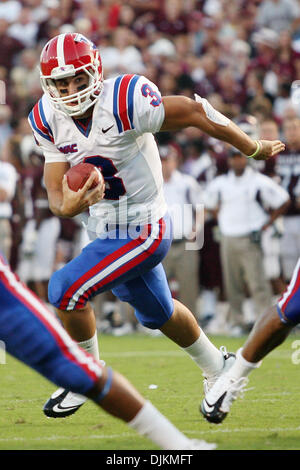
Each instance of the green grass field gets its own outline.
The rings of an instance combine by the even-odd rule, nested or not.
[[[300,383],[300,365],[293,364],[291,358],[293,351],[292,342],[300,337],[294,335],[267,357],[260,369],[252,374],[245,397],[234,404],[231,413],[221,425],[208,424],[198,412],[198,406],[202,397],[202,376],[192,360],[172,343],[163,337],[151,337],[135,335],[118,338],[107,336],[100,337],[101,356],[110,365],[125,375],[147,399],[151,400],[176,426],[190,437],[216,442],[219,450],[283,450],[300,449],[300,416],[299,405]],[[7,355],[7,363],[0,366],[1,385],[0,392],[0,450],[34,450],[38,449],[65,450],[148,450],[157,449],[151,442],[139,436],[120,421],[109,416],[91,402],[87,403],[74,416],[60,420],[47,419],[42,412],[42,406],[55,387],[39,375]],[[218,347],[225,344],[229,350],[237,350],[244,342],[244,338],[234,339],[216,337],[212,340]],[[154,383],[158,388],[152,389],[148,387]]]

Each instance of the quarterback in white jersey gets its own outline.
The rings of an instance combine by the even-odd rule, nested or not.
[[[163,195],[161,165],[157,146],[153,134],[160,130],[164,117],[164,110],[157,87],[144,77],[133,75],[125,75],[104,81],[101,97],[94,105],[92,121],[85,127],[73,117],[56,112],[45,93],[30,114],[29,119],[36,139],[44,152],[46,164],[61,162],[72,166],[82,162],[91,163],[101,169],[105,182],[105,198],[90,207],[90,213],[93,218],[92,229],[95,225],[95,217],[99,221],[111,223],[121,222],[139,225],[159,220],[166,212],[166,206]]]
[[[96,47],[81,34],[67,33],[52,38],[43,49],[40,62],[42,87],[45,93],[29,114],[29,121],[37,141],[43,150],[45,158],[44,176],[51,210],[57,216],[72,217],[90,210],[88,229],[92,240],[79,255],[52,276],[49,283],[49,300],[55,307],[67,331],[84,348],[97,357],[98,349],[94,312],[90,300],[96,295],[110,289],[115,295],[133,306],[138,320],[145,326],[160,330],[188,353],[205,374],[207,390],[234,358],[226,353],[215,348],[201,330],[193,314],[183,305],[172,298],[161,262],[171,245],[171,226],[162,192],[161,164],[153,133],[180,129],[190,126],[198,127],[212,136],[231,143],[243,153],[257,159],[264,159],[280,152],[285,146],[279,141],[254,141],[228,119],[217,111],[204,99],[196,95],[196,101],[183,96],[171,96],[162,98],[156,86],[144,77],[135,75],[125,75],[104,81],[100,55]],[[65,174],[69,167],[81,162],[90,162],[101,170],[105,182],[90,190],[94,179],[93,173],[82,189],[75,192],[68,187]],[[55,417],[66,416],[75,412],[84,402],[84,397],[59,390],[53,394],[44,407],[45,415]],[[136,229],[133,236],[130,230],[133,225]]]

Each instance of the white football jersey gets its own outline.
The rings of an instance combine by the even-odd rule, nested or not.
[[[158,88],[143,76],[133,75],[123,75],[105,81],[102,92],[94,107],[93,116],[86,129],[80,122],[65,114],[53,109],[46,95],[41,98],[29,115],[29,121],[35,137],[43,152],[47,164],[53,162],[67,162],[72,166],[82,162],[89,162],[101,169],[106,184],[105,199],[90,207],[88,227],[91,231],[100,233],[102,224],[132,224],[137,225],[157,221],[164,215],[167,209],[163,193],[163,182],[160,158],[153,134],[159,131],[164,119],[164,109]]]

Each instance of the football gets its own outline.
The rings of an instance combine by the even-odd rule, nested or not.
[[[91,189],[95,188],[100,182],[103,178],[101,173],[99,169],[93,165],[89,163],[81,163],[72,167],[66,172],[67,182],[70,189],[76,192],[83,187],[88,179],[92,172],[95,172],[96,176],[92,185],[90,188]]]

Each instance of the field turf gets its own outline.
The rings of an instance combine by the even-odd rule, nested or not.
[[[147,399],[151,400],[173,423],[189,437],[203,439],[217,443],[219,450],[300,450],[300,413],[299,406],[300,384],[300,364],[292,364],[292,353],[300,363],[300,356],[292,346],[294,341],[299,341],[297,350],[300,350],[300,336],[293,334],[286,342],[270,354],[265,360],[261,368],[252,374],[245,397],[234,404],[231,413],[221,425],[208,424],[199,413],[198,408],[202,396],[202,375],[190,358],[166,338],[135,335],[118,338],[106,335],[99,338],[102,357],[107,363],[125,375]],[[35,450],[39,449],[64,450],[146,450],[158,449],[152,443],[138,435],[120,421],[106,414],[92,402],[86,403],[74,416],[64,419],[47,419],[42,412],[43,404],[56,387],[33,371],[7,355],[5,364],[0,365],[1,386],[0,391],[0,450]],[[229,350],[236,351],[243,343],[245,338],[234,339],[230,338],[214,337],[213,341],[218,347],[225,344]]]

